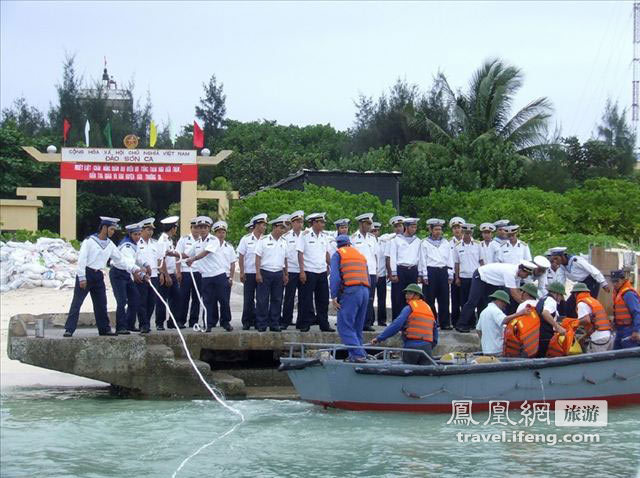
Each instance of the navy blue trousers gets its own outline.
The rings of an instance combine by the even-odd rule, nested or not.
[[[243,292],[243,302],[242,323],[243,327],[250,327],[255,326],[256,316],[256,305],[255,300],[257,283],[255,279],[255,273],[246,273],[245,278]]]
[[[180,292],[175,273],[170,275],[172,282],[171,286],[161,285],[154,283],[160,294],[166,302],[168,302],[172,314],[178,322],[179,321],[180,313]],[[156,296],[155,317],[156,327],[163,326],[167,318],[166,308],[163,302]],[[169,321],[170,326],[173,326],[173,321]]]
[[[386,325],[386,308],[387,286],[387,280],[386,276],[382,276],[377,278],[377,282],[375,290],[377,295],[377,321],[378,325]]]
[[[279,327],[284,287],[283,280],[283,271],[273,272],[261,269],[262,283],[257,284],[257,289],[256,294],[257,298],[256,313],[256,328]]]
[[[476,322],[477,318],[475,315],[476,307],[480,313],[488,302],[488,296],[497,290],[506,288],[503,287],[495,286],[482,281],[477,270],[473,273],[468,299],[462,309],[461,316],[457,325],[457,327],[463,329],[472,327]]]
[[[145,330],[150,329],[150,320],[155,308],[156,295],[155,294],[148,283],[145,281],[135,285],[138,291],[139,303],[137,316],[140,329]],[[155,287],[158,288],[157,278],[150,278]]]
[[[457,286],[454,280],[450,287],[451,305],[450,322],[454,324],[458,322],[460,316],[461,308],[465,302],[461,298],[461,287]]]
[[[109,274],[114,295],[117,303],[116,314],[116,331],[131,330],[135,328],[135,322],[139,301],[138,292],[134,282],[131,277],[129,272],[111,266]]]
[[[201,293],[203,298],[203,302],[207,313],[207,328],[215,327],[219,319],[221,325],[229,324],[231,320],[231,315],[229,299],[230,298],[229,291],[230,288],[227,274],[223,273],[213,277],[202,277],[202,289]],[[218,303],[220,306],[220,312],[218,315]]]
[[[287,327],[291,325],[293,321],[293,312],[295,303],[296,291],[298,296],[298,314],[301,314],[302,309],[301,300],[301,289],[302,285],[299,280],[299,273],[289,272],[289,279],[287,285],[285,286],[283,306],[282,317],[280,324],[281,327]]]
[[[103,333],[111,331],[107,311],[107,307],[106,290],[103,273],[99,270],[94,270],[87,267],[85,271],[86,279],[86,286],[83,290],[79,285],[79,280],[76,276],[73,298],[65,325],[65,329],[72,333],[76,330],[79,317],[80,309],[87,295],[90,293],[97,327],[99,333]]]
[[[407,267],[399,265],[397,267],[397,272],[398,282],[394,283],[392,282],[391,290],[392,312],[392,320],[398,317],[398,316],[406,304],[404,289],[410,284],[417,283],[418,274],[418,270],[417,266]]]
[[[328,314],[329,290],[327,276],[327,272],[318,273],[310,272],[306,272],[306,282],[302,287],[302,305],[303,309],[302,318],[298,317],[299,328],[306,328],[312,326],[317,317],[318,324],[321,330],[329,329]],[[315,305],[315,313],[314,310],[314,303]]]
[[[448,267],[427,267],[427,274],[428,284],[422,286],[423,293],[426,299],[441,327],[448,327],[451,325],[449,311],[449,296]],[[438,304],[437,312],[435,306],[436,300]]]
[[[374,324],[375,320],[374,309],[374,304],[375,294],[377,282],[377,275],[370,275],[369,278],[370,287],[369,288],[369,294],[366,319],[364,325],[366,327],[370,327]]]
[[[344,289],[341,293],[338,298],[340,305],[337,315],[337,329],[342,341],[344,345],[363,346],[363,329],[367,314],[369,299],[369,288],[362,286],[351,286]],[[348,350],[349,358],[357,358],[366,356],[364,348],[352,348]]]
[[[188,319],[188,324],[191,327],[198,322],[200,309],[200,304],[196,290],[196,285],[202,295],[202,279],[200,273],[193,271],[193,279],[191,273],[192,272],[182,272],[182,283],[180,286],[180,316],[179,320],[181,324],[186,324]]]

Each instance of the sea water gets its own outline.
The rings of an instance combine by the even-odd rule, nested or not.
[[[232,433],[208,447],[185,464],[178,477],[477,477],[535,476],[572,477],[637,477],[640,463],[640,408],[609,409],[609,426],[588,428],[560,428],[538,422],[531,425],[483,425],[488,413],[472,413],[478,425],[449,425],[450,414],[381,413],[329,410],[299,401],[247,400],[229,402],[246,416],[246,421]],[[170,401],[118,399],[98,389],[19,389],[4,391],[1,396],[0,473],[1,477],[170,477],[187,456],[224,433],[237,423],[238,417],[211,400]],[[535,434],[599,433],[599,443],[460,443],[457,433],[501,433],[504,429],[508,434],[520,430]],[[516,410],[511,418],[520,418]]]

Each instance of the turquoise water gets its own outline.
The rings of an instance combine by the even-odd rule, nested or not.
[[[537,424],[532,427],[514,426],[447,426],[448,414],[365,413],[329,410],[296,401],[248,400],[229,402],[243,412],[247,420],[232,433],[204,450],[185,464],[178,477],[436,477],[499,477],[511,475],[573,477],[637,477],[640,463],[640,407],[609,410],[609,426],[604,428],[561,428]],[[170,477],[186,457],[236,424],[238,419],[213,401],[162,401],[117,399],[100,390],[47,390],[4,391],[1,402],[0,473],[3,477],[65,476],[82,477]],[[539,443],[457,443],[456,432],[499,432],[503,430],[525,430],[535,433],[599,432],[600,443],[551,445]],[[474,412],[474,418],[482,422],[488,415]]]

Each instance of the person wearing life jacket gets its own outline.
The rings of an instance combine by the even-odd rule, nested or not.
[[[555,281],[547,285],[547,294],[539,302],[537,306],[543,319],[541,323],[541,328],[539,352],[538,357],[555,357],[568,355],[570,349],[573,344],[575,334],[575,330],[579,325],[577,319],[564,319],[562,323],[558,325],[558,321],[561,316],[559,309],[560,305],[564,300],[566,290],[563,283]]]
[[[433,348],[438,342],[438,324],[434,314],[428,304],[424,301],[422,289],[418,284],[410,284],[404,290],[407,304],[402,310],[396,319],[381,333],[370,342],[374,345],[380,343],[402,331],[404,348],[420,350],[431,356]],[[407,351],[402,353],[402,361],[407,364],[422,365],[430,364],[428,357],[421,353]]]
[[[502,290],[497,290],[488,297],[494,300],[489,303],[481,313],[476,328],[476,332],[480,338],[483,355],[500,356],[503,354],[504,344],[504,324],[521,315],[517,313],[507,317],[504,311],[507,307],[510,301],[510,297],[508,293]]]
[[[627,278],[623,270],[613,270],[610,275],[614,288],[614,323],[616,331],[616,335],[614,343],[614,349],[630,348],[640,346],[640,295]]]
[[[610,350],[613,345],[612,329],[610,321],[606,312],[603,306],[598,300],[591,296],[590,291],[585,283],[576,282],[571,292],[575,297],[577,314],[579,322],[586,330],[589,337],[589,343],[587,347],[587,352],[600,352]]]
[[[363,329],[367,314],[370,282],[369,273],[366,259],[362,253],[352,246],[349,236],[341,234],[336,237],[337,251],[331,256],[330,265],[330,293],[332,301],[337,311],[337,329],[343,344],[353,346],[363,346]],[[366,354],[364,348],[348,348],[349,361],[356,362],[366,362]]]

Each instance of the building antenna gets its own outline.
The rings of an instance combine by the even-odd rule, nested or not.
[[[634,2],[633,7],[633,41],[634,45],[633,68],[632,93],[632,120],[634,131],[637,131],[638,123],[640,116],[639,96],[640,80],[640,2]]]

